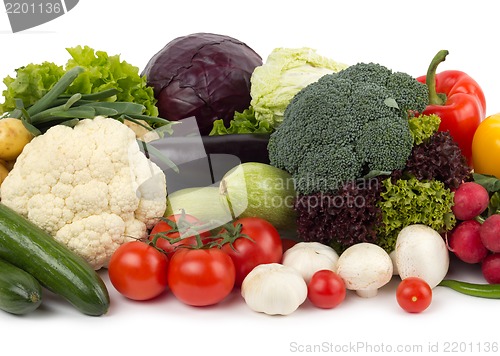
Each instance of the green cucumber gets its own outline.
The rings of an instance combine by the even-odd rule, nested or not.
[[[21,269],[3,260],[0,260],[0,309],[10,313],[19,315],[26,314],[35,310],[38,308],[42,301],[42,288],[40,284],[33,276]]]
[[[27,272],[37,279],[41,285],[54,293],[63,297],[77,309],[86,315],[98,316],[106,313],[109,307],[110,302],[107,288],[103,281],[94,269],[82,258],[37,226],[4,204],[0,203],[0,257]]]

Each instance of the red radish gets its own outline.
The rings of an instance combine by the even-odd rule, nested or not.
[[[481,262],[488,254],[487,248],[482,243],[480,234],[481,224],[474,220],[468,220],[460,223],[452,232],[448,239],[448,244],[451,251],[461,260],[467,263],[473,264]]]
[[[479,184],[474,182],[465,182],[458,187],[454,194],[454,205],[452,208],[453,213],[458,220],[469,220],[474,218],[484,212],[488,206],[489,202],[489,195],[487,190]]]
[[[494,252],[500,252],[500,214],[493,214],[487,218],[481,226],[480,231],[480,235],[482,242],[489,251]]]
[[[489,284],[496,284],[500,283],[500,253],[493,253],[486,257],[482,262],[481,266],[483,275],[486,280]]]

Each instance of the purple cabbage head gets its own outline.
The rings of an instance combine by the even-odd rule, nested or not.
[[[141,75],[145,75],[149,86],[153,86],[160,117],[173,121],[177,121],[189,117],[196,117],[201,135],[207,135],[211,131],[214,121],[222,118],[227,126],[232,118],[236,110],[240,112],[250,107],[250,79],[255,67],[262,65],[262,59],[257,53],[244,43],[236,39],[222,35],[207,33],[196,33],[174,39],[150,59]]]

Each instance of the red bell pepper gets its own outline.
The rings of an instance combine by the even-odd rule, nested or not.
[[[449,52],[446,49],[438,52],[432,61],[425,76],[418,77],[417,80],[427,85],[429,90],[429,104],[422,114],[436,114],[441,118],[440,131],[449,131],[451,135],[460,147],[464,156],[467,158],[468,163],[472,168],[472,142],[474,134],[481,121],[485,118],[486,112],[486,103],[484,93],[476,81],[464,72],[453,70],[448,70],[435,74],[439,64],[444,61]]]

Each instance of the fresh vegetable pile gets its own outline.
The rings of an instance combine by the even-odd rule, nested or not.
[[[425,76],[416,78],[378,63],[345,64],[323,56],[310,48],[275,48],[265,62],[250,46],[232,37],[199,32],[174,39],[153,56],[140,75],[138,68],[104,52],[81,46],[67,49],[71,57],[64,66],[49,62],[18,67],[15,78],[5,77],[4,101],[0,106],[0,309],[13,314],[33,313],[43,302],[46,288],[86,315],[105,315],[110,305],[109,286],[129,300],[147,301],[169,292],[182,303],[197,307],[217,305],[236,291],[251,310],[270,315],[289,315],[307,301],[320,309],[336,308],[353,295],[372,299],[395,278],[401,279],[394,291],[395,305],[410,313],[420,313],[431,306],[435,287],[446,287],[471,296],[500,299],[500,153],[500,122],[498,114],[486,118],[486,103],[480,86],[463,71],[436,71],[449,52],[441,50],[432,61]],[[214,184],[172,190],[167,179],[190,171],[185,164],[203,159]],[[481,264],[483,283],[447,279],[450,263]],[[234,155],[241,161],[223,170],[212,154]],[[106,286],[97,271],[109,274],[110,285]],[[199,157],[200,142],[210,157]]]

